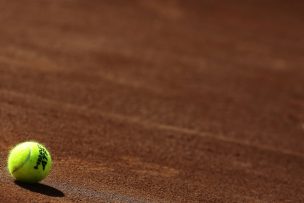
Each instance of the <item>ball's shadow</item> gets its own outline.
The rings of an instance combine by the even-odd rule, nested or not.
[[[53,187],[40,183],[28,184],[30,183],[24,183],[19,181],[15,181],[15,184],[23,188],[31,191],[34,192],[49,196],[56,197],[63,197],[65,196],[63,192]]]

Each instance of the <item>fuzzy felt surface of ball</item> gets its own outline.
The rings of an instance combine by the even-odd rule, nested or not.
[[[49,152],[45,147],[45,146],[37,142],[33,141],[28,141],[16,145],[9,153],[7,164],[9,173],[17,180],[22,182],[31,183],[35,183],[40,181],[46,177],[49,173],[51,169],[52,165],[52,160],[51,156]]]

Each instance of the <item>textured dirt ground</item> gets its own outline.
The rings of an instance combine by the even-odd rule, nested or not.
[[[304,196],[304,33],[304,5],[301,1],[259,0],[236,1],[202,0],[138,0],[134,1],[66,0],[31,0],[19,1],[1,0],[0,7],[0,166],[0,200],[7,202],[180,202],[304,202]],[[53,172],[39,185],[28,185],[14,182],[6,170],[6,159],[9,148],[17,143],[28,139],[43,142],[52,152],[54,163]]]

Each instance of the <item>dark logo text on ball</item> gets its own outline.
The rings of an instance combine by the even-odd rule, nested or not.
[[[37,159],[36,166],[34,166],[34,169],[38,169],[39,165],[41,164],[43,168],[43,170],[45,170],[45,166],[47,165],[48,158],[48,154],[46,150],[40,145],[38,143],[39,152],[38,161]]]

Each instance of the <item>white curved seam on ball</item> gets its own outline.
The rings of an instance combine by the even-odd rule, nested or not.
[[[29,160],[31,156],[31,146],[30,149],[28,150],[30,150],[26,159],[24,162],[13,170],[12,173],[14,173],[24,166],[25,165],[28,160],[29,162]]]

